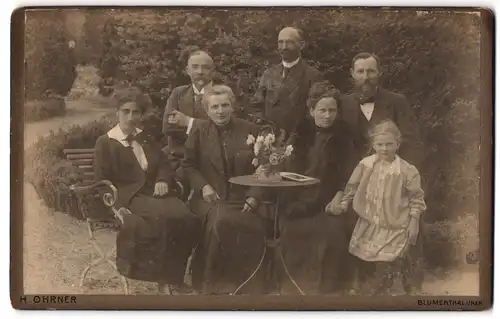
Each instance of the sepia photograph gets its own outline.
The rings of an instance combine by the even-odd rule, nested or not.
[[[492,79],[493,17],[491,11],[469,8],[245,7],[55,7],[18,9],[12,17],[13,82],[13,118],[13,149],[17,149],[16,182],[12,182],[12,214],[11,298],[15,309],[274,309],[488,309],[492,302]]]

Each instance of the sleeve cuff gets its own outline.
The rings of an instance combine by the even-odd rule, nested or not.
[[[186,133],[188,136],[192,128],[194,120],[194,118],[190,118],[189,121],[186,132]]]
[[[419,219],[421,214],[420,212],[416,211],[410,211],[410,217],[417,219]]]

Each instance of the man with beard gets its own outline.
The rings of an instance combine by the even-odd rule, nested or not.
[[[354,92],[341,97],[342,111],[341,115],[351,128],[350,132],[354,133],[354,146],[353,157],[349,157],[351,164],[350,173],[361,159],[367,156],[372,148],[370,133],[372,127],[386,119],[394,121],[402,133],[402,142],[399,149],[400,156],[418,169],[422,166],[423,149],[418,130],[417,121],[405,96],[382,88],[379,84],[379,79],[382,74],[378,57],[374,54],[368,53],[359,53],[353,58],[351,66],[351,75],[354,81]],[[351,255],[352,259],[351,263],[353,272],[357,272],[357,280],[351,277],[354,282],[365,283],[374,275],[375,268],[372,263],[365,262]],[[422,236],[419,235],[416,244],[409,249],[413,269],[422,269]],[[357,219],[357,215],[350,206],[348,213],[348,229],[353,230]],[[411,284],[414,289],[421,286],[424,274],[416,271],[415,277]],[[348,278],[355,273],[345,274]]]
[[[320,81],[323,77],[319,71],[312,67],[301,57],[301,53],[305,46],[305,42],[303,38],[303,34],[301,30],[293,27],[287,27],[282,29],[278,36],[278,50],[282,58],[282,62],[266,70],[261,77],[257,91],[252,99],[251,104],[252,112],[255,117],[271,122],[279,129],[283,130],[289,134],[293,133],[299,122],[306,118],[307,111],[306,102],[309,90],[313,83]]]
[[[198,119],[209,119],[201,103],[203,94],[212,87],[212,82],[215,69],[213,60],[209,54],[201,50],[195,50],[189,54],[187,64],[186,71],[191,80],[190,84],[176,87],[172,92],[167,102],[163,116],[163,127],[162,132],[169,137],[170,140],[168,149],[176,166],[183,155],[183,146],[193,126],[197,125]]]
[[[355,135],[356,151],[353,166],[370,152],[371,146],[369,135],[369,129],[384,119],[392,119],[400,129],[403,136],[403,143],[401,144],[400,151],[401,156],[420,169],[423,152],[416,119],[413,114],[412,109],[405,96],[382,88],[379,84],[379,80],[382,73],[380,66],[379,58],[374,54],[368,53],[359,53],[353,58],[351,66],[351,75],[354,81],[354,91],[342,97],[342,115],[344,119],[351,127]]]

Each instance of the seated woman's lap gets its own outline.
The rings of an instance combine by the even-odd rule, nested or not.
[[[159,236],[159,233],[166,231],[184,237],[187,235],[194,235],[194,230],[199,227],[199,222],[196,217],[183,202],[177,198],[173,197],[158,198],[150,196],[139,196],[134,197],[129,205],[129,209],[132,213],[132,217],[135,218],[135,223],[138,231],[145,237],[150,237]]]

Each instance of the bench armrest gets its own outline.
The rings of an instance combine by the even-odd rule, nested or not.
[[[101,180],[89,185],[80,185],[76,184],[70,186],[70,189],[78,195],[84,195],[94,191],[99,187],[106,186],[111,190],[102,194],[101,198],[104,204],[112,210],[115,217],[120,220],[123,225],[124,220],[122,216],[132,213],[127,209],[122,207],[122,208],[117,209],[114,205],[116,202],[118,194],[116,187],[108,180]]]

